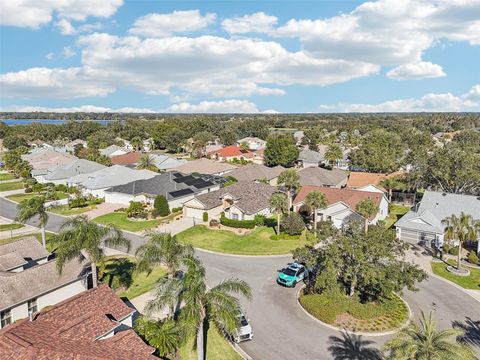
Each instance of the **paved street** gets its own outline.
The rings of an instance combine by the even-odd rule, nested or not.
[[[335,337],[342,338],[342,334],[321,325],[305,314],[296,303],[296,289],[288,289],[275,285],[276,271],[290,260],[290,256],[278,257],[245,257],[216,254],[198,251],[198,255],[206,265],[208,278],[212,285],[221,280],[233,276],[238,277],[248,282],[253,287],[254,297],[253,302],[244,304],[247,315],[251,320],[254,331],[254,340],[246,343],[242,343],[241,347],[252,357],[257,360],[276,359],[333,359],[332,350],[327,350],[331,344],[331,339]],[[480,303],[462,291],[437,278],[432,277],[420,284],[418,292],[406,291],[404,297],[411,307],[416,318],[422,310],[426,312],[432,310],[441,327],[450,327],[455,320],[464,323],[468,318],[480,322]],[[374,342],[363,346],[380,346],[386,341],[386,337],[357,338],[352,337],[353,344],[348,341],[343,342],[344,350],[351,351],[350,359],[356,359],[356,350],[366,339]],[[9,218],[15,217],[15,204],[0,198],[0,215]],[[56,231],[64,219],[60,216],[51,214],[47,230]],[[126,235],[132,240],[133,250],[144,242],[144,238],[130,234]],[[476,338],[476,350],[480,355],[480,342],[477,328],[470,331]]]

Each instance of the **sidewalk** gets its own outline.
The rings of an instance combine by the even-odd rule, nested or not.
[[[0,197],[4,197],[4,198],[10,195],[19,194],[21,194],[25,192],[25,189],[21,188],[23,189],[19,189],[13,190],[0,192]]]
[[[0,239],[6,239],[22,235],[28,235],[32,234],[39,233],[40,230],[38,228],[31,226],[25,224],[24,227],[18,229],[12,230],[1,231],[0,234]],[[0,218],[0,224],[9,224],[13,223],[11,220],[1,217]]]

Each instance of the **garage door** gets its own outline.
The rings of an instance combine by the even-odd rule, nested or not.
[[[202,219],[204,210],[187,207],[185,207],[185,216],[188,217],[199,219]]]
[[[418,243],[424,244],[429,246],[430,245],[432,240],[435,240],[435,234],[431,233],[420,232],[411,230],[402,229],[400,238],[404,241],[413,244],[420,244]]]

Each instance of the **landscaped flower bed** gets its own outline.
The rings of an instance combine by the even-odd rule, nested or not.
[[[349,298],[341,294],[326,295],[325,293],[321,294],[305,295],[301,293],[299,301],[306,311],[321,321],[330,325],[356,332],[381,332],[395,329],[405,324],[409,317],[409,311],[407,306],[403,300],[398,296],[394,294],[388,299],[384,299],[383,301],[362,303],[355,298]]]

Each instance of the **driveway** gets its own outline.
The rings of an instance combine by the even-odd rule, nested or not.
[[[254,333],[254,340],[240,345],[245,352],[256,360],[327,359],[368,359],[369,357],[360,357],[358,349],[363,348],[381,347],[389,337],[344,337],[342,333],[323,326],[304,313],[298,306],[296,300],[297,289],[289,289],[278,286],[275,282],[277,270],[291,260],[291,256],[277,257],[244,257],[210,253],[198,250],[197,254],[204,263],[207,270],[207,277],[210,287],[227,277],[238,277],[248,282],[253,290],[253,302],[242,301],[247,315],[251,321]],[[480,303],[462,291],[446,282],[435,277],[432,277],[418,285],[419,292],[405,291],[404,297],[411,307],[414,317],[418,318],[422,310],[426,312],[433,311],[441,327],[451,327],[454,322],[462,324],[476,345],[475,349],[480,356],[480,339],[479,335],[480,317]],[[0,198],[0,215],[12,219],[15,215],[15,204]],[[56,231],[64,219],[62,216],[52,215],[47,226],[49,231]],[[145,242],[145,238],[134,234],[125,234],[132,242],[131,254],[139,246]],[[346,358],[335,355],[341,352],[347,353]]]
[[[96,218],[96,217],[110,213],[111,213],[118,209],[123,208],[126,206],[121,204],[105,203],[101,203],[96,206],[96,208],[86,212],[83,214],[85,215],[90,219]]]
[[[187,217],[183,217],[179,219],[166,224],[163,224],[153,229],[151,229],[147,232],[155,231],[153,232],[161,232],[170,233],[173,235],[177,234],[189,228],[194,226],[195,224],[199,224],[199,221],[194,219],[195,218]]]

